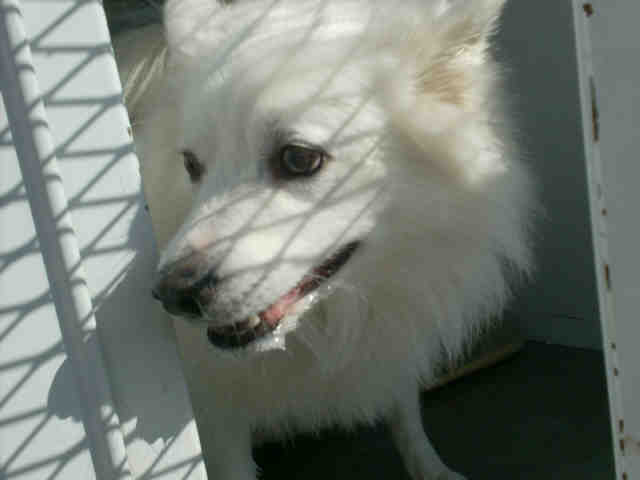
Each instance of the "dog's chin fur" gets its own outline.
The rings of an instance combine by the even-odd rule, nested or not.
[[[487,50],[503,0],[377,2],[361,0],[238,0],[226,6],[207,0],[169,0],[165,8],[165,32],[152,26],[115,41],[156,235],[164,248],[159,268],[198,250],[203,253],[221,279],[215,302],[207,312],[212,322],[235,323],[264,308],[293,287],[311,269],[341,246],[356,240],[362,245],[338,272],[292,308],[274,332],[240,350],[223,351],[210,344],[202,326],[176,322],[210,474],[217,479],[254,479],[255,469],[250,458],[250,431],[272,434],[373,421],[386,414],[409,471],[416,478],[463,478],[447,469],[427,445],[416,411],[418,387],[433,381],[434,369],[443,358],[457,356],[490,319],[498,317],[509,297],[511,283],[530,271],[530,225],[536,211],[529,174],[519,161],[500,94],[499,71]],[[291,132],[327,150],[331,156],[319,173],[302,181],[278,179],[269,165],[281,134]],[[196,186],[190,184],[178,152],[185,148],[195,151],[206,166],[207,174]]]

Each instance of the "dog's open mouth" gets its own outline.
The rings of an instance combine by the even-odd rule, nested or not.
[[[305,276],[296,285],[267,308],[257,314],[251,315],[247,320],[233,324],[220,327],[208,326],[207,333],[210,342],[217,347],[225,349],[230,349],[243,347],[258,339],[263,337],[275,330],[294,304],[313,291],[334,274],[347,262],[359,245],[359,242],[351,242],[344,246]]]

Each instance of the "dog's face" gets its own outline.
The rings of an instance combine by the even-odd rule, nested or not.
[[[363,1],[240,1],[226,7],[205,0],[172,0],[166,6],[166,23],[175,94],[181,109],[175,151],[191,184],[192,208],[162,254],[155,294],[170,312],[196,322],[207,322],[210,341],[225,348],[244,346],[277,330],[281,335],[296,327],[297,318],[312,305],[319,293],[360,264],[375,265],[378,253],[367,247],[370,239],[399,227],[393,197],[423,195],[425,171],[447,177],[450,183],[463,182],[453,166],[415,163],[425,152],[416,137],[435,136],[455,124],[466,107],[462,99],[466,85],[444,85],[430,93],[420,82],[428,83],[422,62],[441,61],[436,50],[414,49],[410,31],[395,42],[402,26],[426,25],[441,14],[442,7],[409,2],[394,10]],[[434,139],[434,157],[445,157],[447,148]],[[437,48],[449,48],[444,38],[453,21],[440,35]],[[448,73],[435,63],[433,75]]]

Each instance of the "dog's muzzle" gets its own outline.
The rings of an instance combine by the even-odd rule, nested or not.
[[[275,330],[294,304],[317,288],[334,274],[347,262],[359,245],[359,242],[351,242],[340,248],[308,273],[289,291],[277,299],[263,311],[251,315],[246,320],[222,326],[208,326],[207,333],[209,340],[213,345],[224,349],[243,347]],[[215,298],[218,279],[208,265],[206,257],[199,253],[195,253],[176,262],[159,272],[159,278],[152,291],[153,297],[160,301],[169,313],[193,320],[201,320],[203,311],[206,311]]]

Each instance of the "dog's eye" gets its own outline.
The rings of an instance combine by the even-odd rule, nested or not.
[[[324,151],[308,147],[297,145],[287,145],[281,151],[280,157],[281,165],[285,172],[291,175],[298,176],[308,176],[314,174],[322,167],[327,155]]]
[[[184,163],[185,168],[192,182],[196,183],[200,180],[203,175],[205,171],[204,165],[200,162],[195,153],[189,150],[182,150],[181,153],[183,157]]]

